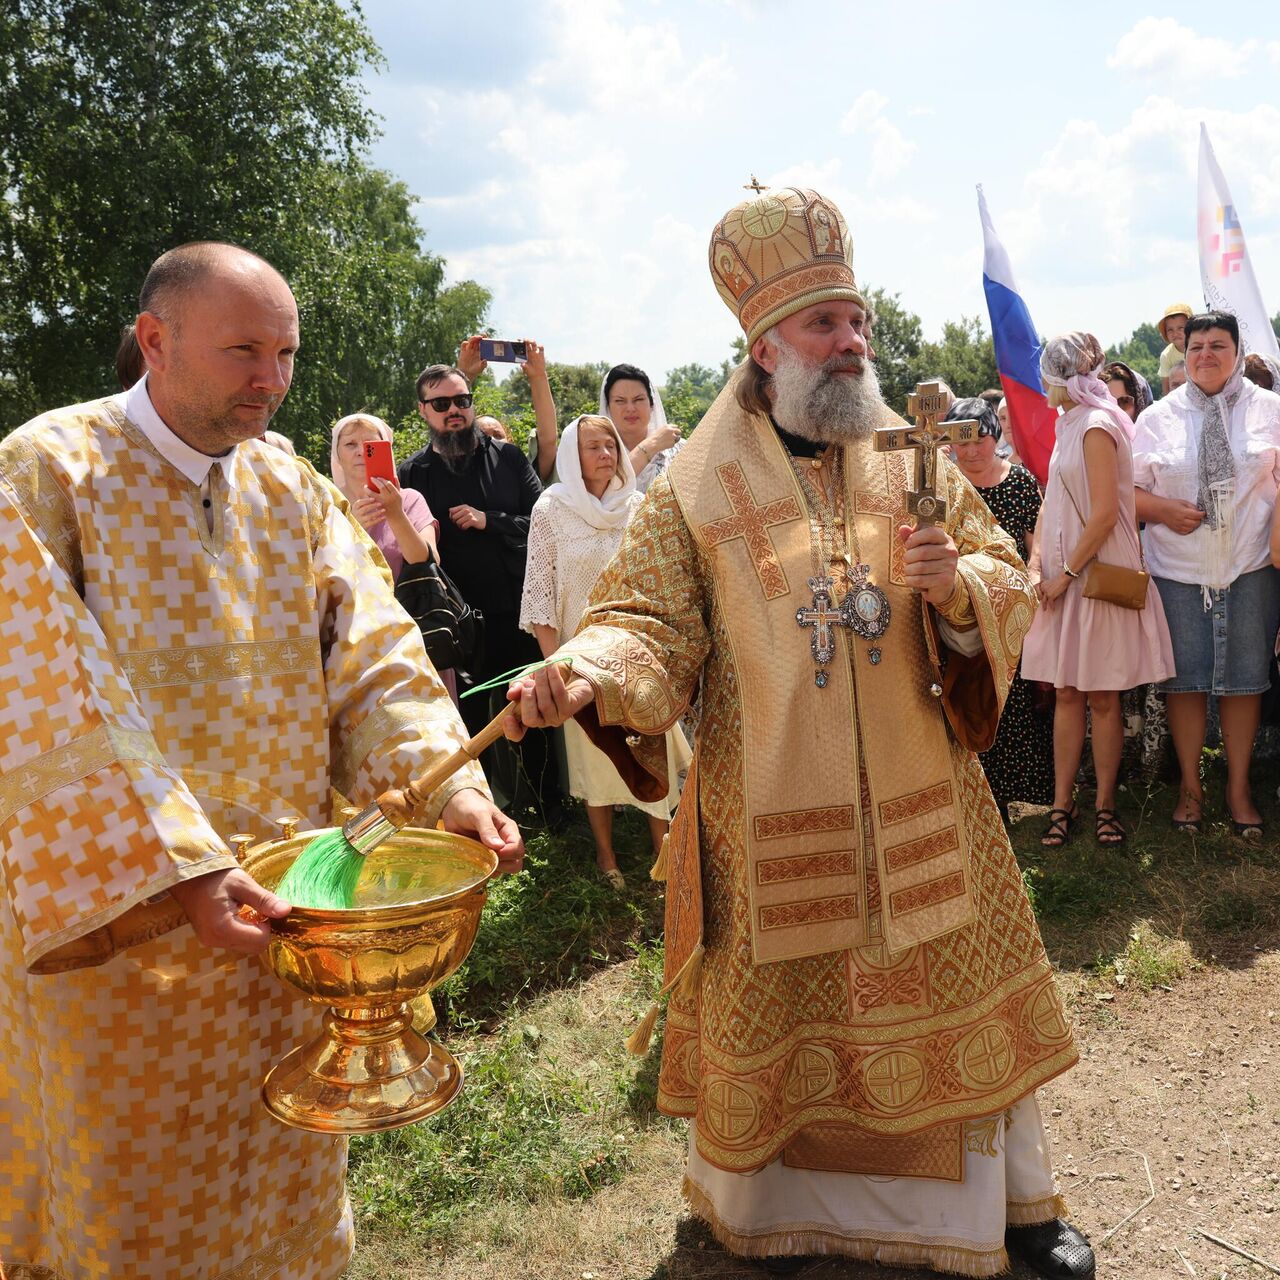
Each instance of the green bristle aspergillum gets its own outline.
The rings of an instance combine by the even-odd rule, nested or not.
[[[365,864],[365,857],[353,849],[340,828],[315,837],[298,855],[275,890],[276,894],[294,906],[327,910],[344,910],[353,907],[356,886]]]

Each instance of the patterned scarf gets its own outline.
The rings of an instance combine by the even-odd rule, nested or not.
[[[1236,468],[1229,438],[1229,416],[1241,393],[1244,353],[1241,349],[1230,377],[1219,393],[1210,396],[1189,379],[1185,385],[1189,404],[1204,415],[1198,445],[1198,483],[1197,504],[1207,515],[1203,526],[1211,530],[1217,530],[1223,522],[1220,496],[1224,491],[1215,487],[1235,482]]]

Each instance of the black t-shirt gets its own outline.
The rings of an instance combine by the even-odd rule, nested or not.
[[[421,492],[440,525],[439,546],[441,565],[469,604],[488,613],[518,613],[524,578],[530,513],[542,490],[533,468],[519,447],[483,435],[475,453],[461,471],[452,471],[430,446],[403,462],[398,469],[399,484]],[[464,503],[486,513],[485,529],[459,529],[448,516],[451,508]]]

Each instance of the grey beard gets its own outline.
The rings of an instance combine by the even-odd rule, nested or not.
[[[475,452],[484,436],[480,428],[473,423],[470,429],[464,429],[456,431],[440,431],[432,427],[428,427],[433,449],[451,472],[461,472]]]
[[[787,432],[816,443],[847,443],[867,437],[883,416],[884,403],[875,370],[871,362],[853,357],[836,357],[817,366],[805,363],[793,347],[775,334],[771,338],[778,361],[771,380],[775,421]],[[832,370],[853,367],[861,363],[861,373],[854,377],[838,376]]]

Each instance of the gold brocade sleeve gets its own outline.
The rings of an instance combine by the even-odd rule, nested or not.
[[[369,803],[383,790],[402,786],[467,741],[465,728],[443,684],[427,656],[419,629],[393,596],[390,573],[380,553],[348,515],[346,503],[326,484],[320,491],[321,508],[313,554],[323,664],[328,698],[334,788],[358,805]],[[465,765],[436,790],[417,822],[433,827],[450,796],[467,787],[490,794],[479,764]]]
[[[236,863],[179,775],[164,762],[146,719],[97,622],[76,591],[63,566],[24,517],[7,478],[0,486],[0,621],[6,641],[0,660],[0,854],[5,894],[21,937],[25,964],[37,974],[100,963],[119,950],[176,927],[185,917],[165,891],[179,881]]]
[[[641,801],[652,801],[666,794],[668,782],[664,735],[689,705],[710,646],[707,624],[706,590],[699,555],[666,476],[656,478],[627,529],[620,548],[597,582],[577,634],[558,651],[573,657],[573,670],[593,684],[595,702],[578,716],[578,722],[591,740],[610,757],[633,794]]]
[[[1011,538],[1003,530],[977,492],[954,465],[939,455],[947,483],[947,530],[959,550],[956,594],[939,613],[951,624],[962,627],[976,625],[982,637],[982,650],[970,657],[950,651],[943,683],[943,707],[957,739],[970,750],[985,751],[994,741],[1000,715],[1019,661],[1023,642],[1035,612],[1036,600],[1023,562]],[[935,652],[941,647],[934,620],[930,617],[930,644]]]

